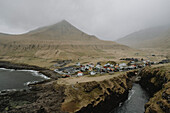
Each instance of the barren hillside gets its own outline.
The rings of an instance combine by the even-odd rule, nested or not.
[[[16,35],[0,34],[0,56],[1,60],[8,60],[21,63],[25,63],[43,66],[49,66],[49,63],[58,59],[70,59],[74,61],[78,61],[79,60],[84,61],[94,59],[92,60],[103,59],[114,59],[122,57],[129,55],[133,55],[136,51],[126,46],[118,44],[115,42],[109,41],[105,41],[101,40],[94,36],[89,35],[81,31],[66,21],[64,20],[56,24],[37,29],[21,35]]]

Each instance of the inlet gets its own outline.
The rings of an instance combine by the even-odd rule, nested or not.
[[[46,79],[50,79],[49,78],[42,74],[36,71],[30,70],[18,70],[10,69],[0,68],[0,90],[4,90],[17,89],[24,89],[29,87],[27,85],[31,83],[34,83],[46,80]]]
[[[149,98],[149,94],[139,85],[140,84],[134,83],[132,89],[129,91],[128,98],[125,102],[119,104],[119,106],[109,113],[144,113],[145,110],[144,105],[148,102]]]

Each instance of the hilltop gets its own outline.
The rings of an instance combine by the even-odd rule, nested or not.
[[[81,31],[71,24],[65,20],[61,20],[63,21],[57,23],[53,25],[47,26],[40,28],[37,29],[29,32],[26,34],[24,35],[26,35],[30,38],[42,39],[46,40],[48,36],[48,40],[77,40],[75,41],[82,40],[98,40],[95,36],[91,36]]]

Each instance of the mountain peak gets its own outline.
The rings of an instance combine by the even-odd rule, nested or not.
[[[37,29],[32,31],[27,34],[28,35],[35,38],[35,37],[38,38],[45,39],[49,38],[47,39],[63,40],[99,40],[94,36],[92,36],[85,33],[80,30],[73,25],[71,24],[66,20],[63,20],[53,25],[51,25]]]
[[[70,25],[72,24],[67,21],[67,20],[63,19],[65,20],[62,20],[54,25],[61,24],[65,24],[66,26],[66,24]]]
[[[68,28],[66,27],[70,28],[74,28],[78,29],[76,27],[66,20],[63,20],[53,25],[47,26],[50,27],[54,27],[54,28],[58,27],[63,28],[63,27]]]
[[[70,24],[67,20],[66,21],[65,19],[59,22],[63,23],[69,23]]]

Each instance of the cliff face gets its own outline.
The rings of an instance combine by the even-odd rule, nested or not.
[[[154,97],[150,98],[149,102],[145,104],[145,113],[169,113],[170,111],[170,78],[170,65],[167,65],[165,66],[153,68],[146,68],[142,70],[140,74],[141,78],[140,84],[149,92],[150,92],[151,96],[153,96]]]
[[[94,113],[107,113],[109,112],[122,101],[123,101],[127,98],[128,94],[128,91],[130,87],[131,86],[127,84],[131,83],[126,75],[122,75],[113,78],[111,79],[98,82],[92,81],[94,82],[79,83],[69,86],[66,87],[65,92],[66,97],[63,103],[62,104],[62,108],[61,106],[62,111],[68,112],[87,113],[93,112]]]

